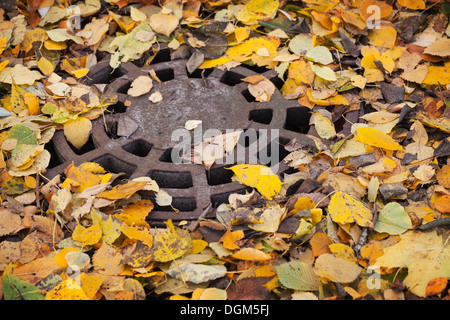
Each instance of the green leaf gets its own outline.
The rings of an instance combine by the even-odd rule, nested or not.
[[[14,139],[18,140],[17,145],[23,144],[32,145],[37,145],[37,140],[36,136],[32,130],[26,126],[21,124],[17,124],[19,125],[14,125],[9,131],[7,137],[7,139]]]
[[[375,222],[374,230],[380,233],[387,233],[391,235],[399,235],[412,228],[412,224],[408,214],[403,207],[399,204],[395,202],[391,202],[386,205],[380,212],[376,224]]]
[[[318,289],[320,284],[320,280],[314,272],[313,267],[303,262],[297,261],[293,261],[282,264],[275,268],[280,282],[284,286],[291,289],[306,291],[314,291]]]
[[[317,46],[308,50],[305,56],[305,57],[314,61],[321,64],[325,65],[329,64],[333,62],[333,58],[331,53],[328,48],[327,48],[323,46]]]
[[[45,300],[45,296],[41,293],[39,288],[25,281],[24,281],[13,275],[5,274],[3,277],[2,287],[3,295],[5,300]]]

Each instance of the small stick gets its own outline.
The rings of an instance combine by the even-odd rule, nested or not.
[[[35,189],[36,205],[36,206],[39,211],[41,208],[39,196],[40,196],[40,181],[39,177],[40,177],[39,173],[37,174],[36,175],[36,185]]]
[[[373,228],[367,227],[362,231],[362,232],[357,244],[356,244],[354,248],[353,248],[356,255],[359,255],[359,251],[361,250],[362,246],[364,246],[367,240],[371,233]],[[372,222],[374,225],[376,221],[378,216],[377,209],[376,211],[377,207],[375,203],[372,211],[373,216],[372,221]]]
[[[199,223],[200,219],[204,218],[210,211],[212,207],[212,203],[209,203],[209,205],[207,207],[199,217],[195,223],[188,228],[188,230],[192,232],[193,231],[196,229]]]

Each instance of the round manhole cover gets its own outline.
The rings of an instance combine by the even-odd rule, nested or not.
[[[281,174],[288,168],[281,161],[289,153],[283,148],[291,139],[309,131],[310,110],[284,98],[277,89],[268,102],[260,103],[255,100],[248,90],[248,84],[241,79],[253,75],[262,74],[279,88],[283,82],[277,78],[275,71],[240,66],[228,71],[215,68],[195,71],[192,75],[187,72],[186,59],[170,60],[170,50],[164,49],[158,54],[167,57],[141,69],[131,62],[122,64],[116,71],[111,69],[107,58],[99,62],[90,72],[87,84],[104,84],[104,91],[116,93],[118,100],[103,117],[94,121],[91,136],[87,144],[78,150],[68,143],[62,132],[57,132],[50,147],[56,156],[47,172],[49,178],[61,173],[71,161],[76,165],[90,161],[98,163],[112,173],[122,173],[123,177],[131,179],[144,176],[152,178],[173,197],[172,206],[156,207],[148,217],[155,222],[168,219],[177,220],[197,219],[210,203],[215,207],[227,201],[231,193],[243,193],[248,188],[231,180],[233,173],[228,168],[238,163],[261,163],[272,167],[276,173]],[[222,134],[240,138],[230,151],[226,146],[221,150],[229,151],[217,159],[209,169],[196,159],[195,146],[211,137]],[[147,94],[137,97],[126,95],[132,83],[138,76],[149,76],[151,71],[154,79],[152,89]],[[192,130],[186,130],[185,125],[188,120],[201,120],[201,125]],[[161,93],[160,99],[150,101],[149,97],[155,93]],[[152,199],[152,195],[143,193],[142,197]],[[186,155],[186,151],[191,152],[190,157]]]

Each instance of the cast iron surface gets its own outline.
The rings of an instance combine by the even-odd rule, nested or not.
[[[253,129],[257,131],[263,129],[278,129],[280,139],[268,143],[276,143],[280,161],[288,154],[283,146],[301,133],[308,133],[309,127],[310,110],[301,106],[294,100],[285,100],[277,89],[269,102],[261,103],[255,101],[247,90],[249,84],[240,80],[244,77],[260,73],[280,87],[281,81],[273,70],[251,69],[239,66],[229,71],[223,71],[216,68],[205,70],[202,74],[199,69],[193,75],[188,74],[185,59],[160,62],[141,68],[130,62],[122,64],[118,69],[113,71],[109,66],[109,59],[100,62],[89,72],[87,84],[107,84],[106,89],[117,93],[118,102],[112,109],[112,113],[93,121],[93,127],[90,140],[86,146],[79,150],[74,149],[66,140],[62,131],[58,131],[53,138],[53,157],[52,166],[45,175],[50,178],[62,172],[71,161],[76,165],[89,161],[97,162],[110,172],[124,173],[123,177],[132,179],[143,176],[148,176],[157,181],[159,185],[173,197],[173,207],[180,211],[176,212],[170,207],[157,207],[149,214],[149,220],[156,221],[171,219],[176,221],[197,219],[211,202],[215,206],[228,201],[228,195],[235,192],[243,193],[247,188],[239,183],[231,181],[232,171],[226,168],[232,165],[214,164],[208,172],[201,164],[173,164],[170,155],[172,149],[178,142],[171,139],[172,131],[184,127],[186,120],[202,120],[203,131],[209,129]],[[153,87],[150,93],[134,98],[126,94],[132,81],[139,76],[148,75],[151,68],[162,82],[153,81]],[[127,118],[133,124],[137,124],[137,130],[128,136],[118,136],[114,129]],[[149,94],[160,90],[163,100],[155,104],[149,101]],[[281,163],[278,171],[280,175],[288,168]],[[128,108],[124,104],[126,99],[132,103]],[[246,151],[255,150],[248,145]]]

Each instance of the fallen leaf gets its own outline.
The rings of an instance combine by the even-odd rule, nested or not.
[[[396,202],[390,202],[380,211],[379,215],[374,227],[374,230],[381,233],[387,233],[391,235],[398,235],[403,233],[409,229],[412,229],[412,224],[409,216],[406,211],[401,205]]]
[[[358,265],[340,257],[336,257],[332,254],[325,253],[319,256],[316,260],[314,266],[314,271],[318,276],[323,277],[332,281],[340,283],[349,283],[353,281],[358,277],[362,270]]]
[[[148,76],[139,76],[132,82],[130,88],[127,93],[129,95],[133,97],[137,97],[143,95],[147,93],[151,90],[153,86],[153,82],[151,78]]]
[[[379,130],[374,128],[366,127],[356,128],[355,140],[374,147],[381,148],[388,150],[402,150],[402,147],[396,142],[390,136]]]
[[[166,223],[167,229],[162,233],[155,236],[154,239],[153,246],[150,253],[151,260],[161,262],[167,262],[176,259],[180,257],[188,251],[191,247],[191,238],[189,232],[180,228],[174,227],[172,221],[168,220]]]
[[[263,251],[252,248],[243,248],[232,254],[231,257],[232,257],[239,260],[251,260],[262,261],[271,259],[271,256],[268,254],[263,252]]]
[[[269,199],[271,199],[281,191],[281,181],[278,176],[271,171],[268,167],[261,165],[255,165],[239,164],[241,165],[236,165],[230,168],[234,173],[238,181],[244,184],[257,189],[262,195]]]
[[[92,124],[90,120],[86,118],[82,117],[78,117],[73,120],[68,120],[64,125],[64,134],[67,139],[75,148],[79,149],[86,144],[89,139],[92,128]]]
[[[373,227],[372,221],[372,214],[371,210],[367,208],[364,204],[355,198],[348,194],[344,193],[338,190],[331,198],[330,203],[328,209],[330,215],[333,220],[338,223],[346,224],[354,222],[363,227]]]
[[[296,290],[307,291],[315,291],[319,288],[320,280],[314,272],[313,267],[304,262],[294,260],[286,263],[281,264],[276,267],[276,271],[278,276],[278,281],[285,287]]]
[[[182,265],[173,267],[167,271],[167,274],[176,279],[187,281],[198,284],[213,280],[225,276],[227,271],[226,267],[222,265],[206,265],[195,263],[183,263]]]
[[[450,277],[450,270],[448,267],[450,264],[449,242],[443,240],[442,236],[437,235],[436,230],[425,232],[408,231],[401,235],[401,239],[398,243],[384,249],[384,254],[380,257],[376,259],[376,265],[380,267],[397,268],[408,268],[408,274],[403,282],[414,294],[420,297],[425,297],[428,284],[431,280],[440,277]]]
[[[153,14],[150,18],[149,22],[151,27],[155,32],[160,33],[168,37],[170,36],[173,31],[177,28],[179,23],[178,18],[171,14],[157,13],[159,14]]]

